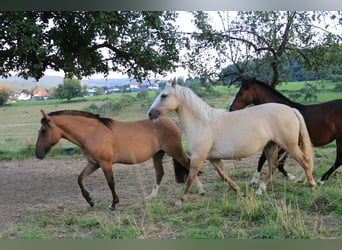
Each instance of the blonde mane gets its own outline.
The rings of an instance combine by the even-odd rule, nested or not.
[[[191,110],[191,112],[201,119],[203,121],[210,121],[216,118],[220,115],[226,112],[226,110],[222,109],[216,109],[211,107],[199,97],[189,88],[178,85],[177,85],[175,89],[176,89],[176,94],[178,98],[182,100],[187,107]]]

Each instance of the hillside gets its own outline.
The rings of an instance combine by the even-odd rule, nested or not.
[[[56,86],[61,83],[63,82],[63,77],[59,76],[45,76],[41,78],[38,82],[33,78],[29,78],[26,80],[23,78],[13,76],[6,78],[0,78],[0,86],[6,86],[10,88],[14,91],[16,92],[20,91],[24,89],[31,89],[35,87],[36,86],[43,89],[47,89],[51,87]]]
[[[58,84],[62,83],[64,78],[61,76],[44,76],[37,82],[34,78],[30,78],[26,80],[23,78],[13,76],[6,78],[0,78],[0,87],[5,86],[11,88],[13,91],[18,92],[22,91],[24,89],[31,89],[37,86],[42,89],[48,89],[52,87],[56,87]],[[87,85],[87,86],[91,87],[95,86],[100,87],[109,86],[107,87],[120,86],[127,85],[131,83],[135,83],[136,81],[135,79],[123,78],[102,78],[98,79],[88,79],[82,80],[82,83]],[[154,81],[143,81],[143,83],[148,85],[154,83]]]

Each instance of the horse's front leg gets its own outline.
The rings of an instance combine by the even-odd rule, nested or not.
[[[271,143],[267,145],[264,150],[266,158],[268,162],[269,166],[269,171],[268,173],[261,184],[260,183],[259,187],[256,192],[257,195],[261,195],[264,191],[266,191],[267,186],[274,172],[277,168],[278,159],[278,147],[276,144],[272,143]]]
[[[88,163],[86,166],[79,175],[78,178],[78,183],[82,192],[83,197],[84,197],[89,204],[89,205],[93,207],[94,206],[94,202],[85,186],[83,182],[84,178],[85,178],[91,174],[100,167],[98,164],[93,164],[95,163],[88,162]]]
[[[190,190],[192,185],[198,176],[198,175],[203,164],[204,160],[201,159],[191,158],[190,163],[189,175],[186,182],[186,186],[180,201],[178,201],[177,200],[176,205],[180,205],[183,201],[184,202],[188,200],[188,194]]]
[[[108,185],[112,193],[112,195],[113,199],[111,204],[109,205],[109,209],[111,210],[115,210],[116,208],[116,204],[119,203],[119,199],[115,191],[115,183],[112,168],[112,163],[108,162],[110,163],[107,163],[101,164],[102,169],[106,178]]]

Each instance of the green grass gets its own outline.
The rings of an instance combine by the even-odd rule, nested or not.
[[[328,186],[319,187],[312,191],[302,183],[293,183],[287,182],[280,178],[274,178],[267,192],[261,196],[256,196],[254,190],[241,181],[237,183],[245,189],[246,197],[238,198],[228,186],[220,181],[208,184],[210,189],[214,185],[214,189],[204,196],[192,195],[190,200],[179,207],[172,204],[175,199],[163,194],[151,201],[138,201],[134,204],[110,213],[105,206],[90,210],[85,208],[78,211],[59,211],[58,209],[37,211],[26,217],[24,221],[19,225],[7,227],[0,236],[3,239],[9,238],[32,239],[64,238],[79,239],[137,239],[160,238],[195,239],[308,239],[342,238],[340,230],[342,214],[341,206],[342,202],[341,181],[336,179],[332,180]]]

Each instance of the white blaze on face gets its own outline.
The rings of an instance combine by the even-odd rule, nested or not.
[[[230,102],[229,107],[231,107],[231,106],[234,102],[236,98],[236,96],[237,92],[232,99],[231,104]]]

